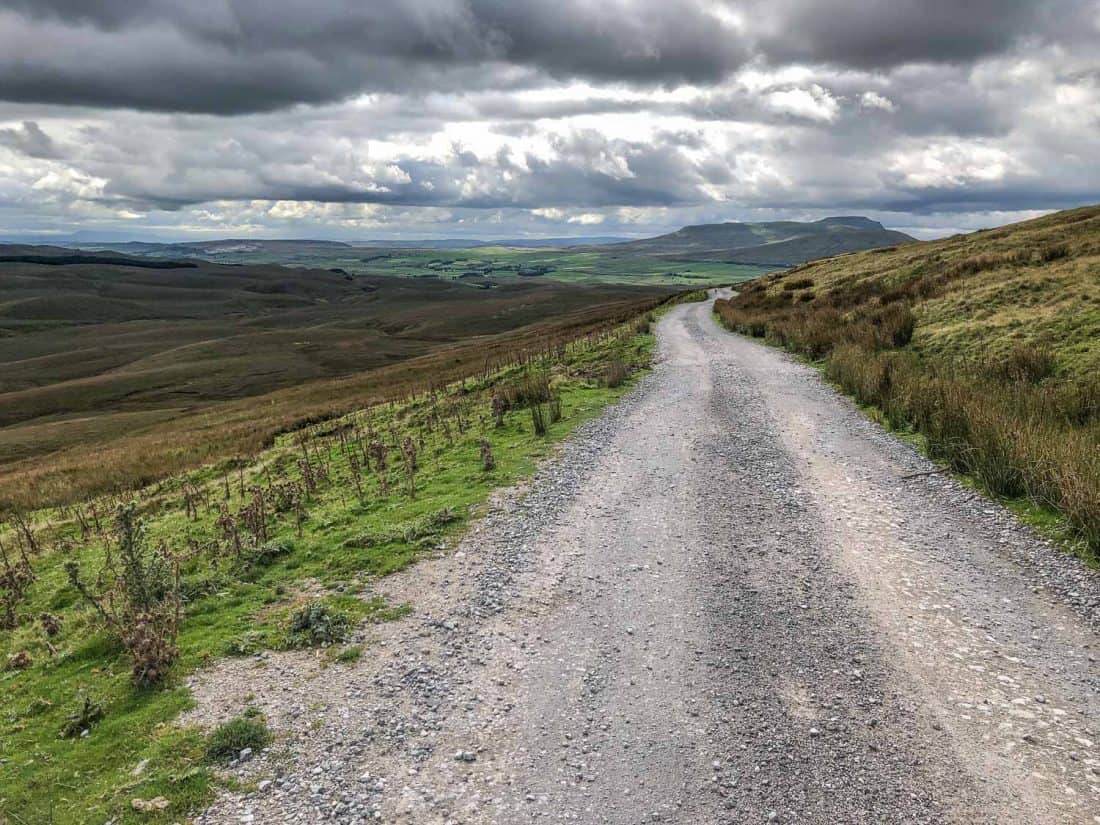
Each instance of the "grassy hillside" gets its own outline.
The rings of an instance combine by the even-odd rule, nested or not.
[[[188,812],[211,796],[217,780],[214,769],[246,746],[261,747],[268,739],[262,719],[245,705],[232,729],[210,732],[181,728],[173,721],[191,702],[185,676],[215,658],[295,647],[320,647],[330,668],[361,654],[365,625],[393,618],[417,606],[386,604],[377,594],[377,579],[440,550],[495,488],[527,473],[552,444],[622,394],[652,353],[649,317],[636,316],[623,323],[557,330],[494,365],[476,364],[464,379],[444,386],[438,374],[423,374],[400,402],[358,406],[347,415],[283,433],[255,460],[215,463],[124,495],[108,495],[12,518],[0,531],[0,690],[6,698],[0,711],[0,823],[169,823],[185,821]]]
[[[666,259],[754,264],[773,266],[788,266],[817,258],[849,252],[912,242],[913,238],[903,233],[886,229],[878,222],[857,216],[828,218],[806,223],[790,221],[754,223],[727,223],[689,226],[670,234],[608,247],[623,253],[647,255]]]
[[[1087,207],[1018,224],[937,241],[819,260],[754,282],[731,301],[719,301],[716,309],[723,322],[737,331],[759,336],[826,363],[827,374],[862,402],[880,407],[893,425],[921,432],[934,456],[976,479],[994,494],[1029,500],[1060,513],[1087,555],[1100,553],[1100,207]]]
[[[429,379],[452,380],[545,340],[580,334],[669,294],[669,290],[603,285],[570,285],[539,279],[514,279],[485,290],[461,281],[355,276],[339,272],[189,262],[184,266],[148,268],[149,261],[76,263],[54,257],[52,263],[0,262],[0,510],[63,502],[92,493],[138,485],[220,455],[254,452],[297,421],[345,412],[368,401],[396,397]]]

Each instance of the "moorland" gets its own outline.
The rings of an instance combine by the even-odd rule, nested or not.
[[[1049,215],[1035,220],[935,241],[869,251],[811,262],[746,285],[735,298],[716,302],[717,316],[733,330],[763,338],[821,363],[828,377],[899,431],[913,433],[933,457],[1014,505],[1027,517],[1058,532],[1088,560],[1100,560],[1100,207],[1092,206]]]
[[[546,279],[509,278],[485,288],[462,279],[408,279],[263,265],[227,265],[198,260],[176,262],[119,256],[73,262],[71,250],[36,249],[37,262],[7,261],[0,272],[0,506],[26,509],[123,486],[136,486],[216,456],[254,452],[296,422],[341,413],[433,380],[443,382],[485,367],[513,351],[582,333],[671,293],[669,288],[607,284],[568,284]]]

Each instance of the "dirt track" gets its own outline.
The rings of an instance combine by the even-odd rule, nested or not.
[[[660,363],[627,400],[579,432],[522,494],[504,498],[451,556],[425,562],[383,584],[392,597],[415,603],[415,615],[374,631],[378,641],[355,667],[321,667],[298,653],[227,663],[197,680],[198,721],[225,717],[252,693],[289,741],[242,772],[276,781],[261,792],[223,797],[199,822],[672,823],[1100,823],[1100,577],[1040,542],[999,508],[938,473],[916,453],[867,421],[805,365],[715,326],[708,303],[679,306],[659,324]]]

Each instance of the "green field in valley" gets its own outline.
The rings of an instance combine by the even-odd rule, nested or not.
[[[258,244],[251,250],[244,243],[240,248],[222,252],[212,250],[201,254],[202,259],[224,264],[278,265],[302,268],[337,269],[356,275],[373,275],[452,280],[485,281],[484,286],[516,278],[572,282],[628,284],[688,288],[736,283],[773,271],[778,267],[736,263],[677,260],[646,255],[613,247],[523,249],[508,247],[477,247],[465,249],[388,249],[369,247],[316,246],[287,244],[274,249]]]

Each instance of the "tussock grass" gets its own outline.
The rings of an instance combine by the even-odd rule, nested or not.
[[[243,750],[250,749],[257,753],[271,742],[272,736],[261,714],[254,709],[250,709],[243,714],[217,727],[208,737],[205,753],[207,761],[214,764],[225,764],[238,757]]]
[[[1083,555],[1097,562],[1100,558],[1100,320],[1100,207],[1089,207],[987,232],[818,262],[813,268],[817,297],[801,302],[794,294],[807,279],[795,275],[808,267],[754,282],[731,301],[717,301],[716,314],[730,329],[767,340],[825,363],[826,376],[862,403],[880,408],[892,426],[921,433],[932,456],[976,480],[991,493],[1011,499],[1024,499],[1061,513]]]

